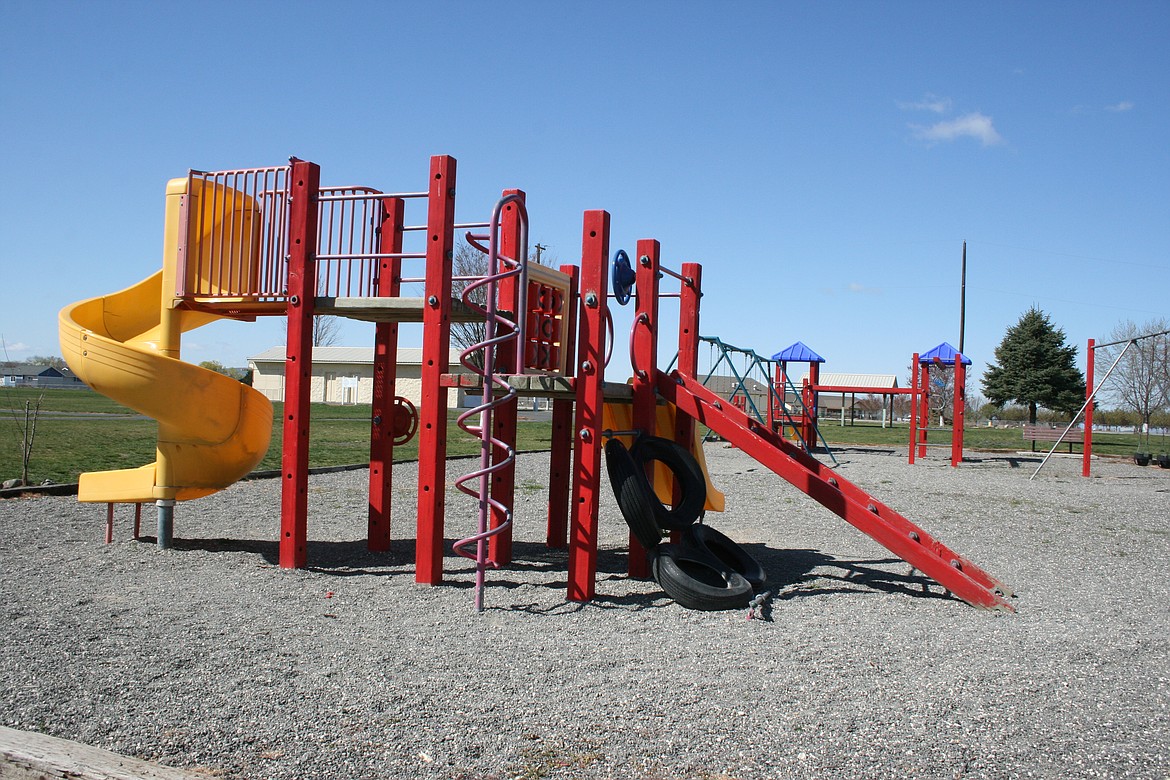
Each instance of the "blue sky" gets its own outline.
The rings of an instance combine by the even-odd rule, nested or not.
[[[1120,321],[1170,316],[1170,46],[1170,3],[606,3],[271,3],[41,2],[0,0],[0,133],[7,151],[0,191],[0,328],[10,359],[58,353],[55,316],[62,305],[132,285],[161,266],[164,183],[191,168],[214,170],[282,164],[291,154],[320,163],[325,184],[365,184],[389,191],[424,189],[429,154],[452,154],[459,160],[459,220],[484,220],[504,187],[527,190],[532,234],[564,263],[578,261],[582,211],[602,207],[612,213],[613,247],[632,251],[638,238],[658,238],[666,265],[704,263],[703,333],[769,355],[799,339],[829,359],[825,371],[904,373],[911,354],[957,338],[962,241],[968,243],[967,348],[979,377],[1006,329],[1032,304],[1044,309],[1075,345],[1106,334]],[[185,336],[184,358],[236,364],[282,340],[280,321],[212,325]],[[621,373],[629,309],[618,312],[614,373]],[[371,326],[353,323],[342,331],[345,345],[371,344]]]

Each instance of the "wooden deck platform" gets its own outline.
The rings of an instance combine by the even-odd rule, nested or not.
[[[370,322],[422,322],[427,299],[420,297],[317,297],[315,301],[315,313],[322,315],[335,316]],[[451,313],[450,318],[452,322],[474,322],[483,320],[483,315],[464,304],[462,300],[453,298],[451,302]]]

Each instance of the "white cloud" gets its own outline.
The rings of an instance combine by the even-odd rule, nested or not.
[[[1112,112],[1124,112],[1132,110],[1135,104],[1130,101],[1122,101],[1117,104],[1106,106],[1104,110]]]
[[[977,139],[984,147],[1003,143],[1004,139],[994,128],[992,118],[976,111],[954,119],[942,121],[928,127],[910,125],[917,138],[933,142],[944,141],[951,141],[966,137]]]
[[[30,346],[22,342],[9,343],[4,342],[3,346],[6,351],[12,353],[16,353],[27,352],[31,350]]]
[[[873,287],[869,287],[856,282],[852,282],[848,284],[847,289],[850,293],[861,294],[877,295],[881,293],[881,288]]]
[[[952,103],[951,98],[944,98],[928,93],[919,101],[905,102],[899,101],[897,105],[904,110],[921,110],[936,113],[944,113],[950,110]]]

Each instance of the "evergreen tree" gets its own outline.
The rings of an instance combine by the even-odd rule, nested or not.
[[[1029,423],[1035,424],[1039,406],[1071,414],[1080,408],[1085,396],[1084,376],[1075,364],[1076,348],[1065,344],[1065,334],[1061,329],[1054,327],[1048,316],[1034,306],[1022,315],[1017,323],[1008,329],[1002,341],[995,351],[996,364],[989,365],[982,380],[983,390],[990,402],[1000,407],[1012,401],[1027,406]]]

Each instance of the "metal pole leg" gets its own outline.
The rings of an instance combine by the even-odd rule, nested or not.
[[[175,499],[161,499],[156,501],[158,512],[158,525],[157,544],[160,549],[167,549],[172,546]]]

